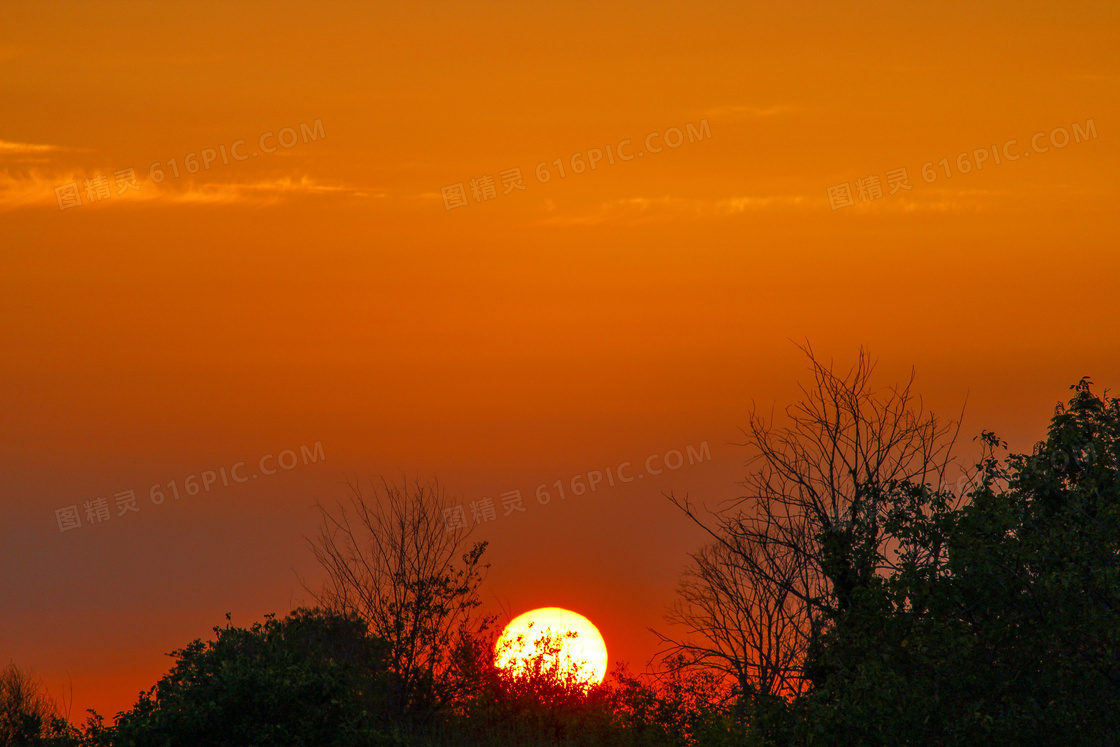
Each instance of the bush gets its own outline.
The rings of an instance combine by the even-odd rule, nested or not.
[[[298,610],[282,621],[272,616],[248,629],[232,627],[215,628],[216,640],[203,643],[200,639],[173,653],[177,664],[150,692],[142,694],[135,708],[119,715],[112,744],[124,747],[248,747],[252,745],[302,745],[306,747],[393,744],[383,717],[392,684],[385,674],[384,643],[371,637],[361,619],[315,610]]]

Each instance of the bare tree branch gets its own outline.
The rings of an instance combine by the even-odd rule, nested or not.
[[[666,618],[683,636],[662,635],[665,656],[719,671],[734,679],[742,695],[785,696],[801,693],[808,685],[802,668],[811,641],[822,632],[828,612],[846,604],[851,585],[913,559],[914,550],[884,532],[882,496],[895,486],[910,483],[944,490],[959,423],[940,421],[913,391],[914,373],[904,385],[878,390],[871,384],[876,361],[862,348],[854,366],[843,374],[817,360],[809,344],[800,347],[810,361],[811,384],[801,386],[801,400],[785,409],[786,422],[781,425],[753,410],[744,433],[753,452],[745,495],[708,512],[686,497],[669,499],[710,536],[710,544],[694,555],[680,587],[678,602]]]
[[[390,667],[399,680],[400,711],[423,719],[444,705],[451,694],[452,654],[464,636],[477,633],[489,623],[474,613],[481,603],[478,592],[488,566],[481,562],[487,543],[479,541],[468,547],[469,530],[447,526],[443,512],[448,504],[438,483],[396,485],[383,480],[365,495],[356,483],[349,484],[351,496],[332,510],[320,505],[321,525],[318,536],[308,541],[315,558],[326,571],[328,580],[322,590],[313,593],[320,606],[345,613],[356,613],[367,621],[373,633],[389,642]]]

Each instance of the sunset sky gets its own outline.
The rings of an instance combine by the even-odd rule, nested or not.
[[[486,606],[499,615],[560,606],[584,614],[602,630],[611,660],[644,669],[685,561],[703,539],[664,498],[670,490],[712,505],[738,495],[748,453],[737,445],[752,405],[769,412],[794,400],[808,364],[794,343],[808,340],[823,358],[849,364],[862,344],[878,355],[884,384],[916,374],[927,407],[951,417],[965,408],[961,455],[984,427],[1024,449],[1040,437],[1055,404],[1081,376],[1120,389],[1120,44],[1120,6],[1113,2],[809,3],[3,3],[0,15],[0,660],[33,669],[78,720],[89,706],[112,717],[169,668],[167,653],[225,621],[243,625],[306,603],[319,575],[304,538],[316,531],[314,504],[344,498],[346,481],[437,477],[458,503],[493,499],[497,516],[474,530],[491,544]],[[245,480],[174,499],[166,485],[240,463]],[[573,496],[571,478],[626,462],[636,479]],[[504,516],[501,495],[517,490],[526,509]],[[84,504],[106,498],[109,519],[92,522]],[[645,461],[661,465],[683,454],[681,468],[646,474]],[[82,526],[63,529],[60,510],[73,505]],[[286,449],[300,459],[292,469],[273,467]]]

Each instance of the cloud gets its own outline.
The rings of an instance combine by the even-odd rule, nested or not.
[[[715,211],[727,214],[734,214],[776,207],[800,207],[808,201],[804,196],[798,195],[774,195],[776,196],[758,197],[747,196],[733,197],[715,201],[714,205]]]
[[[242,203],[265,204],[274,203],[293,195],[326,195],[331,194],[364,197],[385,197],[384,193],[339,185],[329,185],[302,175],[298,180],[289,177],[251,182],[191,185],[188,189],[171,193],[164,198],[169,202],[185,204],[223,204]]]
[[[41,153],[67,150],[59,146],[43,144],[34,144],[4,141],[0,139],[0,156],[7,154],[20,154]]]
[[[755,119],[769,117],[796,111],[796,107],[789,105],[778,105],[767,107],[761,107],[745,105],[729,105],[712,108],[701,112],[707,116],[734,119]]]
[[[75,180],[67,176],[57,177],[57,182],[36,170],[24,173],[14,174],[8,171],[0,171],[0,212],[49,203],[55,200],[54,187]]]
[[[900,192],[897,196],[884,195],[884,197],[864,203],[858,203],[853,207],[842,208],[834,212],[854,212],[867,215],[898,213],[978,213],[999,208],[1012,202],[1015,193],[1007,190],[969,189],[957,189],[928,187],[920,191],[916,189],[911,193]],[[820,203],[824,208],[829,210],[827,200],[822,195]]]
[[[717,199],[703,198],[682,198],[670,196],[652,197],[642,196],[610,200],[584,212],[571,211],[549,216],[540,222],[546,225],[591,225],[612,221],[636,223],[705,217],[730,216],[750,211],[803,209],[811,206],[811,200],[801,195],[770,195],[766,196],[735,196]]]
[[[385,197],[384,193],[377,190],[326,183],[304,175],[297,178],[289,177],[242,182],[198,183],[169,180],[158,186],[141,178],[138,189],[130,189],[120,194],[114,179],[109,179],[110,197],[96,201],[99,206],[153,204],[219,205],[240,204],[263,205],[301,196],[320,195],[343,195],[355,197]],[[76,184],[83,207],[90,204],[84,181],[93,177],[94,173],[48,172],[33,169],[26,171],[0,170],[0,211],[58,205],[57,188]]]

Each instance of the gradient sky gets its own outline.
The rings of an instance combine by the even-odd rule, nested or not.
[[[318,578],[303,537],[315,530],[313,503],[344,497],[346,479],[435,475],[463,503],[521,489],[527,510],[479,527],[492,546],[486,605],[495,612],[559,605],[583,613],[601,628],[613,659],[643,669],[688,552],[701,541],[662,496],[672,490],[713,504],[736,495],[746,453],[734,443],[753,403],[767,409],[791,402],[806,363],[791,341],[808,339],[823,356],[849,363],[861,344],[878,354],[884,383],[916,373],[928,406],[951,415],[967,403],[962,442],[991,427],[1023,449],[1040,436],[1054,404],[1081,375],[1120,387],[1118,7],[1115,3],[293,3],[3,3],[0,14],[0,659],[35,669],[78,718],[87,706],[112,716],[168,669],[166,653],[210,632],[228,610],[240,625],[309,601],[299,579]],[[707,442],[713,459],[540,506],[536,486]],[[148,488],[243,461],[256,474],[259,457],[321,442],[326,460],[154,506]],[[107,497],[112,519],[60,532],[55,509]],[[625,141],[629,159],[574,173],[572,156]],[[656,152],[670,132],[706,125],[710,136]],[[193,175],[185,164],[238,142],[243,161],[219,155]],[[494,199],[471,200],[469,182],[488,174],[498,184]],[[463,183],[470,204],[447,210],[441,188]],[[132,489],[142,510],[117,516],[113,495]],[[525,188],[504,195],[499,172],[519,167]],[[847,183],[855,204],[833,209],[828,189]],[[56,188],[76,183],[81,204],[61,209]],[[889,195],[887,173],[905,167],[910,187]],[[84,183],[105,176],[110,197],[91,200]],[[301,137],[289,149],[276,144],[284,127]],[[136,190],[113,175],[133,168]]]

